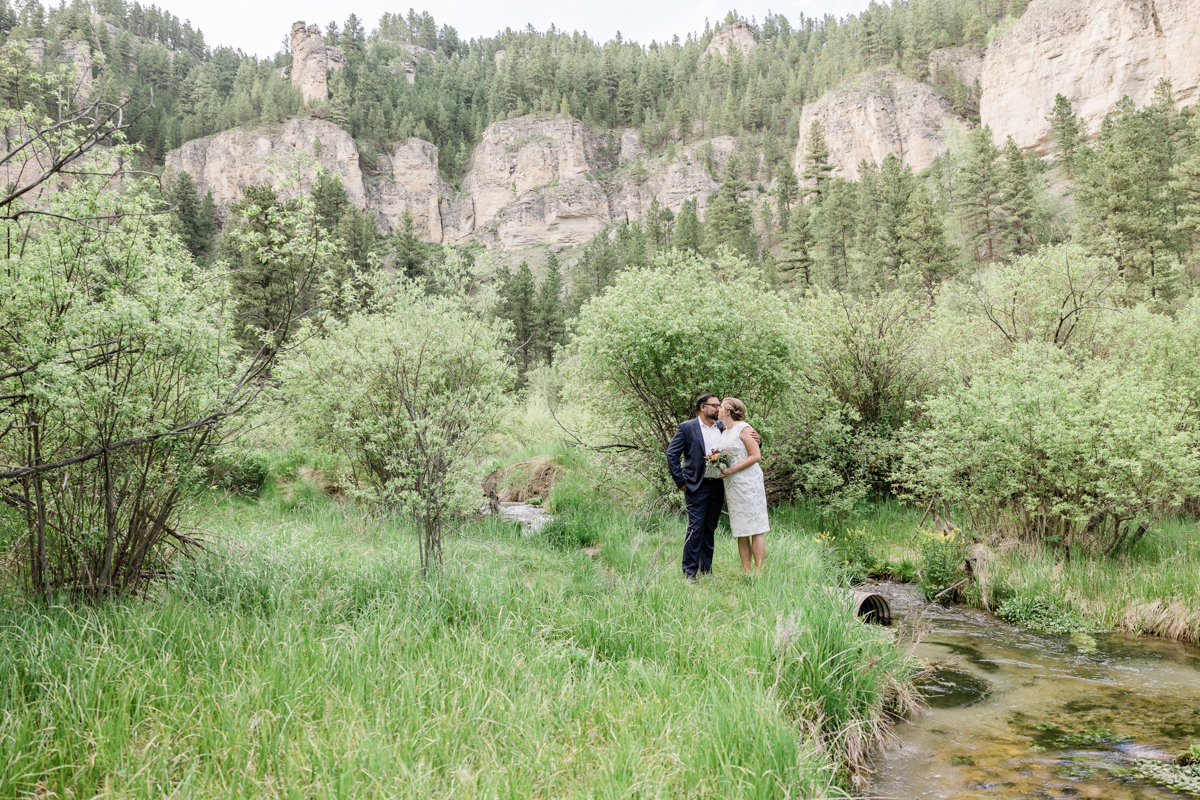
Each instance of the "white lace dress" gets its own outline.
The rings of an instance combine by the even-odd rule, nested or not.
[[[733,537],[745,537],[768,532],[769,528],[763,472],[757,463],[724,479],[725,496]],[[749,424],[743,421],[733,424],[723,432],[720,441],[720,449],[732,454],[734,466],[749,456],[747,449],[740,437],[741,432]]]

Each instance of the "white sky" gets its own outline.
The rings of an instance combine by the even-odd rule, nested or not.
[[[438,25],[450,24],[463,39],[493,35],[507,26],[518,30],[530,22],[537,30],[546,30],[552,22],[560,29],[586,31],[593,40],[607,41],[619,30],[625,39],[647,44],[652,40],[668,41],[677,33],[683,40],[688,32],[702,32],[706,16],[715,26],[732,6],[710,0],[583,0],[571,3],[532,0],[520,3],[479,0],[440,0],[436,2],[369,0],[336,4],[314,0],[150,0],[203,31],[208,46],[227,45],[264,58],[276,53],[295,20],[319,24],[323,32],[331,18],[341,24],[350,13],[356,13],[368,31],[376,26],[383,12],[406,13],[410,7],[432,13]],[[768,10],[787,16],[794,24],[801,12],[812,17],[830,13],[839,17],[865,9],[869,0],[785,0],[781,2],[755,1],[731,4],[746,18],[755,17],[760,23]]]

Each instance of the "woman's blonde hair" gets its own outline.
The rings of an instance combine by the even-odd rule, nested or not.
[[[747,412],[745,404],[737,398],[730,397],[723,400],[722,405],[730,414],[731,418],[736,422],[745,420]]]

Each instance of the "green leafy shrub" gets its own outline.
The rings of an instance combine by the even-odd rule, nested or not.
[[[778,493],[820,502],[826,515],[844,518],[869,494],[888,491],[900,456],[895,432],[920,416],[921,402],[937,385],[935,365],[923,327],[930,308],[905,292],[897,291],[867,298],[855,298],[830,292],[805,298],[797,304],[798,316],[811,342],[810,384],[794,395],[779,436],[776,452],[770,452],[771,479]]]
[[[1017,596],[1005,600],[996,613],[999,618],[1012,624],[1048,633],[1084,633],[1098,630],[1101,626],[1077,613],[1063,609],[1059,601],[1041,594]]]
[[[876,541],[864,528],[847,528],[845,534],[838,543],[840,552],[843,558],[843,567],[844,575],[851,584],[857,584],[877,573],[879,562],[875,552]]]
[[[1131,380],[1120,363],[1092,361],[1082,367],[1054,345],[1031,343],[1017,346],[1012,355],[979,368],[969,381],[928,401],[929,429],[908,434],[908,446],[898,477],[915,497],[938,496],[966,512],[978,527],[1005,528],[1026,539],[1062,547],[1081,546],[1092,551],[1116,552],[1137,536],[1137,521],[1145,514],[1177,505],[1200,488],[1200,433],[1189,414],[1190,404],[1186,391],[1154,379]]]
[[[946,591],[960,581],[963,575],[963,564],[966,554],[965,542],[959,531],[953,530],[943,533],[923,529],[919,533],[919,550],[921,559],[920,576],[920,584],[927,600],[932,600],[941,595],[942,602],[949,602],[952,593]]]
[[[479,495],[474,473],[481,443],[497,426],[496,401],[511,381],[506,354],[501,347],[504,325],[482,321],[453,298],[425,296],[415,285],[401,284],[377,302],[375,313],[351,315],[342,325],[331,326],[323,339],[311,338],[280,369],[296,420],[312,442],[328,446],[346,457],[365,496],[386,508],[405,512],[419,528],[423,576],[442,563],[442,528],[444,517],[455,509],[473,506]]]
[[[209,460],[206,471],[206,480],[209,486],[223,489],[245,497],[255,497],[265,484],[270,472],[270,466],[266,458],[259,454],[243,450],[224,450],[217,453]]]
[[[787,301],[764,286],[760,275],[747,261],[725,254],[713,266],[694,256],[672,251],[656,258],[654,268],[622,272],[615,285],[583,307],[579,316],[574,388],[581,401],[595,409],[597,418],[609,421],[611,438],[643,452],[662,454],[680,423],[695,415],[695,399],[703,390],[740,398],[747,404],[752,422],[769,442],[772,416],[784,406],[801,375],[807,351],[801,326],[790,318]]]

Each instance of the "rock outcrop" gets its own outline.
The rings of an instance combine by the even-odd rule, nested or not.
[[[928,68],[931,81],[937,82],[940,75],[947,70],[951,73],[964,85],[970,87],[979,79],[982,73],[984,58],[984,51],[980,49],[968,48],[945,48],[932,51],[928,57]]]
[[[30,38],[25,41],[25,54],[28,59],[35,64],[41,64],[45,57],[47,42],[44,38]]]
[[[958,124],[952,107],[943,95],[927,84],[910,80],[895,72],[877,72],[864,75],[828,93],[817,102],[804,107],[800,122],[799,140],[794,161],[798,179],[802,174],[809,130],[814,119],[823,125],[835,175],[856,180],[859,161],[880,162],[890,152],[916,171],[930,166],[936,156],[945,150],[945,134],[948,125]]]
[[[380,173],[366,178],[367,205],[377,213],[385,233],[396,230],[406,209],[411,213],[418,233],[423,240],[435,243],[463,241],[468,237],[473,227],[473,211],[469,197],[459,197],[441,177],[438,168],[438,150],[434,144],[412,137],[407,142],[397,143],[392,154],[379,156]]]
[[[92,71],[93,63],[90,44],[86,41],[80,40],[62,40],[62,61],[71,67],[74,78],[73,83],[73,88],[80,104],[86,104],[92,101]]]
[[[1060,93],[1068,98],[1094,134],[1105,116],[1125,94],[1141,107],[1150,99],[1157,81],[1164,77],[1171,79],[1177,103],[1196,101],[1200,71],[1200,4],[1193,0],[1033,0],[1020,20],[988,47],[981,79],[981,121],[990,126],[999,142],[1011,134],[1018,145],[1045,153],[1049,146],[1049,126],[1045,119]]]
[[[737,21],[721,28],[717,31],[701,56],[702,60],[710,54],[714,54],[723,58],[728,56],[731,49],[737,49],[743,57],[747,56],[757,45],[753,28],[747,23],[743,21]]]
[[[293,23],[291,31],[291,43],[293,58],[291,78],[293,87],[300,89],[306,105],[324,102],[328,97],[328,71],[344,68],[346,60],[339,48],[325,46],[318,26],[314,24],[306,27],[303,21]]]
[[[285,198],[311,189],[318,164],[327,174],[339,176],[350,202],[361,210],[368,208],[358,151],[351,136],[334,123],[313,119],[294,119],[284,124],[281,129],[252,131],[235,129],[185,143],[182,147],[167,154],[166,167],[168,171],[186,171],[192,176],[201,195],[211,191],[220,214],[241,198],[246,186],[268,184],[277,188]]]
[[[92,101],[92,74],[93,62],[90,44],[83,40],[63,40],[61,44],[62,52],[58,59],[62,63],[71,66],[73,75],[72,88],[80,104],[86,104]],[[31,38],[24,41],[24,54],[34,64],[39,65],[45,60],[48,43],[45,38]]]
[[[437,147],[414,137],[379,154],[375,172],[364,175],[359,167],[359,155],[351,136],[332,123],[312,119],[294,120],[277,129],[233,130],[188,143],[167,155],[168,171],[188,171],[202,193],[211,191],[221,216],[249,185],[270,183],[285,196],[311,188],[317,166],[341,178],[349,199],[358,208],[374,212],[384,232],[395,231],[406,209],[412,215],[418,235],[428,242],[461,244],[472,240],[511,249],[546,243],[556,246],[584,243],[610,223],[642,218],[654,199],[677,214],[685,201],[696,199],[702,217],[710,194],[718,189],[705,163],[706,159],[717,173],[738,144],[733,137],[718,137],[708,142],[683,148],[674,159],[650,158],[638,141],[637,130],[629,129],[620,136],[590,135],[580,122],[555,117],[525,117],[495,123],[487,129],[471,160],[461,194],[439,176]],[[639,158],[643,166],[636,181],[631,174]]]
[[[492,124],[484,133],[472,156],[464,188],[473,198],[477,225],[485,226],[498,217],[501,210],[531,189],[552,184],[575,184],[585,182],[590,167],[583,125],[573,120],[524,117]]]

